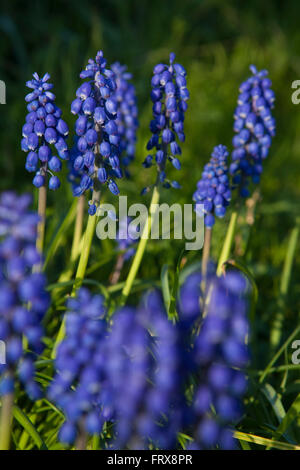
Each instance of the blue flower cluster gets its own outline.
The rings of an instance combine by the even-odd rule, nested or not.
[[[45,276],[40,273],[32,273],[32,267],[41,261],[40,256],[35,247],[37,228],[39,218],[37,214],[29,212],[28,208],[31,202],[30,195],[17,196],[14,192],[4,192],[0,197],[0,338],[6,345],[6,364],[0,366],[0,394],[4,395],[13,391],[16,373],[23,384],[29,396],[33,399],[38,399],[41,395],[41,391],[34,379],[35,370],[34,365],[35,355],[41,353],[43,347],[42,343],[43,331],[41,321],[48,308],[50,299],[48,294],[45,290],[46,282]],[[27,340],[30,353],[25,353],[23,346],[23,337]]]
[[[149,294],[140,308],[124,308],[115,314],[111,331],[103,317],[105,312],[101,295],[92,297],[86,289],[80,289],[77,297],[69,300],[66,321],[66,337],[59,347],[55,364],[56,374],[47,395],[64,413],[66,420],[61,428],[59,437],[62,443],[72,444],[81,431],[89,435],[100,434],[104,423],[108,420],[114,424],[114,431],[110,446],[116,449],[147,449],[151,443],[160,448],[174,448],[182,419],[182,408],[179,402],[183,400],[181,373],[184,367],[178,347],[178,331],[167,318],[160,296],[156,293]]]
[[[78,435],[82,431],[92,435],[101,432],[104,422],[110,418],[110,409],[102,406],[105,401],[103,382],[104,382],[105,364],[104,345],[107,332],[107,325],[104,319],[105,311],[103,296],[98,295],[92,296],[87,289],[81,287],[76,298],[70,298],[67,305],[68,309],[66,317],[66,336],[63,342],[59,345],[55,362],[56,374],[48,391],[48,396],[61,408],[64,413],[66,420],[61,428],[59,437],[62,443],[72,444]]]
[[[69,158],[66,140],[69,130],[65,121],[61,118],[62,112],[54,102],[56,96],[50,91],[54,85],[49,83],[50,75],[46,73],[43,78],[39,78],[38,73],[33,73],[33,79],[26,83],[27,87],[33,90],[25,97],[25,101],[28,103],[27,107],[28,113],[26,117],[26,122],[22,129],[22,137],[21,146],[22,150],[28,153],[25,167],[27,171],[36,173],[33,179],[33,184],[38,188],[45,185],[47,171],[51,176],[48,183],[50,189],[54,190],[58,189],[60,185],[60,181],[58,177],[52,174],[52,172],[60,172],[62,167],[61,159],[65,160]],[[52,154],[52,144],[55,148],[58,156]]]
[[[60,441],[71,445],[82,431],[88,435],[101,434],[105,421],[114,426],[109,447],[116,449],[147,449],[151,447],[163,449],[176,449],[178,432],[185,432],[194,438],[191,448],[202,449],[217,447],[226,449],[234,446],[231,425],[241,417],[241,399],[246,387],[244,369],[250,356],[245,342],[248,332],[245,298],[240,294],[246,290],[246,280],[234,271],[219,279],[211,275],[208,282],[209,299],[206,314],[202,316],[204,305],[201,289],[201,275],[197,273],[190,275],[182,286],[177,310],[180,317],[175,324],[169,321],[159,293],[153,291],[146,296],[140,306],[135,308],[125,307],[114,314],[112,327],[104,318],[105,310],[102,296],[92,296],[87,289],[80,289],[77,297],[69,300],[66,321],[66,337],[59,347],[55,364],[57,372],[47,394],[64,413],[66,420],[60,431]],[[185,396],[186,386],[192,382],[194,389],[192,401]],[[216,411],[216,416],[212,412],[212,406]]]
[[[175,138],[184,143],[185,138],[184,129],[184,115],[187,109],[187,101],[189,97],[186,80],[186,72],[183,66],[174,62],[175,58],[175,53],[170,53],[170,65],[160,64],[156,65],[153,70],[151,98],[153,105],[153,119],[150,124],[150,129],[152,135],[147,145],[147,150],[156,149],[155,158],[160,180],[168,189],[171,186],[176,188],[180,187],[179,183],[175,181],[171,182],[166,179],[166,175],[165,168],[168,159],[178,171],[182,167],[178,155],[181,155],[181,149]],[[151,167],[153,163],[153,155],[149,154],[146,158],[143,164],[146,168]]]
[[[125,261],[131,258],[134,254],[137,249],[133,246],[137,243],[138,237],[138,229],[135,225],[130,223],[132,222],[130,217],[123,217],[119,222],[117,237],[116,239],[119,250],[126,251],[124,255],[124,259]]]
[[[178,349],[178,331],[168,319],[160,297],[155,291],[147,295],[140,309],[125,308],[115,315],[114,322],[108,343],[107,358],[107,376],[110,384],[115,413],[115,439],[112,444],[115,449],[148,449],[151,443],[156,448],[170,449],[176,446],[177,433],[180,429],[182,408],[179,406],[182,395],[180,391],[181,381],[180,373],[182,364],[180,353]]]
[[[231,425],[242,417],[242,397],[246,390],[247,384],[245,374],[243,370],[249,361],[249,351],[246,343],[248,334],[247,303],[245,299],[246,287],[246,279],[237,272],[230,272],[221,278],[211,278],[209,288],[209,301],[206,314],[201,324],[200,331],[195,340],[194,362],[199,381],[196,389],[193,402],[193,414],[195,418],[194,429],[194,441],[191,448],[196,449],[204,449],[218,447],[224,449],[231,449],[235,447]],[[214,407],[215,414],[211,413]]]
[[[272,83],[270,79],[266,77],[268,72],[264,70],[258,72],[255,66],[251,65],[250,69],[253,75],[241,84],[239,91],[238,105],[235,111],[234,118],[234,130],[236,134],[233,139],[232,163],[230,166],[230,172],[233,176],[233,184],[238,187],[241,197],[247,197],[250,195],[249,186],[250,181],[256,184],[260,181],[260,176],[263,169],[263,161],[268,155],[271,143],[276,131],[274,118],[271,111],[273,107],[275,99],[275,95],[271,87]]]
[[[231,193],[228,175],[227,158],[229,156],[226,146],[219,145],[213,148],[210,161],[205,165],[201,180],[197,184],[197,189],[193,196],[193,200],[196,202],[195,209],[198,215],[203,216],[205,213],[205,225],[210,228],[214,225],[215,221],[214,215],[218,217],[224,217],[228,205],[231,199]]]
[[[81,72],[80,77],[89,80],[82,83],[76,93],[76,97],[71,106],[71,112],[78,116],[75,125],[75,130],[77,137],[75,144],[76,148],[72,158],[72,164],[75,175],[81,176],[78,183],[77,178],[73,178],[73,192],[75,196],[79,196],[91,188],[99,190],[104,183],[114,195],[119,195],[119,189],[113,178],[122,178],[122,173],[120,166],[120,139],[117,121],[118,104],[115,97],[116,88],[115,75],[112,71],[106,67],[106,61],[101,50],[96,55],[95,60],[90,59],[85,70]],[[89,215],[95,215],[97,207],[94,200],[89,202]]]
[[[118,133],[120,137],[120,147],[121,163],[127,176],[129,176],[127,167],[133,160],[135,156],[136,136],[139,123],[138,122],[138,113],[136,93],[134,85],[130,81],[133,75],[127,72],[127,67],[120,64],[121,63],[115,62],[111,68],[115,75],[116,89],[114,96],[118,105],[117,117],[116,121],[118,128]]]

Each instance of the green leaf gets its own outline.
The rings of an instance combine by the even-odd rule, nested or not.
[[[260,383],[262,383],[270,372],[271,369],[273,365],[278,359],[281,355],[284,352],[291,342],[297,335],[300,331],[300,324],[292,333],[283,344],[278,351],[273,357],[266,367],[261,376],[259,380]]]
[[[176,270],[175,272],[173,285],[171,297],[170,302],[169,313],[169,317],[175,319],[177,318],[176,304],[177,300],[178,290],[179,284],[180,270],[181,262],[185,252],[185,251],[184,247],[181,252],[177,261]]]
[[[273,387],[268,383],[261,388],[262,392],[265,396],[271,405],[276,416],[280,424],[283,419],[284,418],[286,413],[282,403],[278,395]]]
[[[222,273],[223,266],[228,260],[229,259],[233,241],[235,232],[238,214],[235,210],[234,212],[232,212],[230,220],[224,242],[218,262],[217,270],[217,274],[219,277]]]
[[[287,430],[293,421],[299,416],[300,412],[300,392],[281,421],[280,424],[276,430],[273,434],[273,436],[272,440],[278,440]],[[271,449],[272,445],[270,445]]]
[[[288,240],[286,253],[281,277],[279,293],[280,293],[278,300],[277,312],[274,318],[270,334],[270,339],[272,351],[277,348],[280,342],[282,335],[282,331],[284,320],[286,297],[288,293],[290,281],[291,279],[292,269],[296,251],[299,233],[299,221],[292,231]]]
[[[48,450],[46,445],[42,438],[31,421],[30,420],[19,407],[15,406],[14,405],[13,411],[13,415],[14,417],[24,429],[32,439],[40,450]]]
[[[294,445],[291,444],[278,441],[274,441],[270,439],[259,436],[253,434],[237,431],[234,433],[234,437],[239,440],[241,440],[259,445],[267,446],[270,445],[275,448],[281,450],[300,450],[300,446]]]
[[[93,285],[97,287],[105,297],[106,298],[110,297],[109,296],[108,290],[104,285],[93,279],[85,279],[81,281],[82,284]],[[69,281],[55,283],[48,285],[46,289],[49,291],[59,288],[64,287],[73,286],[77,280],[73,279]]]
[[[189,436],[186,434],[179,432],[177,436],[179,444],[180,444],[183,449],[187,448],[186,447],[187,442],[190,442],[194,440]]]
[[[169,282],[169,266],[165,264],[164,264],[161,271],[161,281],[162,291],[165,307],[168,314],[171,300]]]

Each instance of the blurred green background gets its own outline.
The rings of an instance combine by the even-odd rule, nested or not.
[[[154,174],[140,165],[146,154],[145,145],[149,136],[148,125],[151,114],[151,104],[149,98],[151,73],[155,63],[168,60],[169,51],[175,51],[178,60],[187,68],[191,96],[186,119],[186,142],[183,147],[182,170],[177,176],[174,168],[172,176],[182,182],[182,190],[165,192],[163,198],[171,201],[190,202],[197,181],[214,145],[221,143],[231,147],[233,116],[239,85],[249,74],[249,64],[254,63],[259,68],[268,68],[277,97],[275,111],[277,122],[277,134],[264,170],[261,187],[262,199],[257,215],[257,219],[244,260],[252,271],[261,290],[259,313],[263,321],[269,320],[274,309],[273,300],[278,288],[289,235],[299,213],[300,177],[300,107],[291,103],[292,81],[300,78],[300,36],[299,21],[300,5],[298,0],[283,2],[279,0],[252,0],[248,2],[212,0],[89,0],[81,1],[29,0],[23,1],[1,2],[0,25],[0,78],[7,84],[7,104],[0,106],[0,158],[1,189],[31,190],[31,175],[24,170],[25,155],[20,150],[21,130],[26,112],[24,97],[26,92],[25,83],[35,71],[43,75],[48,70],[54,83],[57,103],[64,111],[64,116],[72,130],[74,121],[69,109],[79,83],[79,73],[89,57],[94,57],[98,49],[103,49],[109,63],[117,60],[128,65],[133,74],[139,100],[140,122],[136,160],[132,168],[133,180],[120,182],[121,194],[127,194],[136,202],[141,198],[139,193],[144,186],[153,182]],[[65,182],[59,192],[51,194],[48,212],[52,216],[47,236],[48,244],[72,200],[69,186]],[[292,290],[285,315],[294,323],[299,308],[300,274],[296,266],[293,276]],[[142,266],[141,277],[159,277],[162,244],[155,245],[150,253],[152,263]],[[228,220],[227,217],[216,225],[213,253],[217,258]],[[163,253],[165,262],[176,263],[179,249],[175,243],[168,245]],[[105,270],[95,275],[105,280]],[[57,278],[57,264],[50,277]]]

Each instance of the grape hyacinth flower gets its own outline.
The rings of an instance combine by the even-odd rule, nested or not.
[[[40,256],[35,247],[37,232],[37,226],[39,218],[37,214],[30,212],[28,208],[31,202],[31,197],[26,194],[19,196],[12,192],[3,192],[0,197],[0,336],[0,340],[6,344],[6,364],[0,366],[0,395],[6,395],[12,393],[17,375],[30,398],[34,400],[40,398],[41,391],[34,378],[35,371],[34,362],[36,355],[41,353],[43,349],[42,338],[44,333],[41,322],[49,306],[49,294],[45,291],[46,281],[44,274],[38,273],[32,273],[32,267],[40,262]],[[23,337],[27,340],[30,353],[25,353],[23,345]]]
[[[86,288],[81,288],[78,292],[76,298],[69,298],[67,305],[68,311],[66,317],[66,337],[58,348],[55,362],[56,374],[48,391],[49,398],[64,412],[66,419],[60,430],[59,437],[60,441],[66,444],[73,444],[80,433],[92,435],[101,433],[103,423],[111,417],[110,408],[103,406],[105,399],[105,385],[104,381],[105,367],[104,345],[107,332],[107,325],[104,319],[105,311],[103,296],[97,295],[92,296]]]
[[[268,73],[266,70],[258,71],[254,65],[250,65],[252,76],[242,83],[239,90],[240,94],[238,100],[238,105],[235,111],[234,118],[234,130],[236,134],[233,139],[233,143],[232,162],[230,166],[230,172],[233,176],[233,185],[239,188],[239,192],[242,197],[247,197],[250,195],[249,186],[250,181],[255,184],[259,183],[261,174],[263,169],[263,161],[268,155],[272,140],[276,133],[275,120],[271,111],[274,105],[275,95],[271,87],[272,83],[270,79],[266,77]]]
[[[180,392],[180,375],[182,363],[178,343],[178,331],[167,318],[160,296],[156,292],[152,292],[146,296],[142,306],[137,309],[125,307],[115,315],[112,330],[107,342],[107,375],[109,386],[111,390],[109,394],[114,404],[115,437],[112,443],[113,449],[148,449],[151,442],[156,448],[171,449],[176,447],[177,433],[180,429],[182,409],[180,405],[183,398]]]
[[[210,295],[206,314],[200,327],[200,333],[196,336],[193,361],[195,370],[199,378],[195,391],[192,407],[194,419],[194,442],[190,448],[195,449],[206,449],[218,447],[222,449],[231,449],[235,447],[232,428],[233,424],[241,418],[242,412],[242,397],[246,390],[247,384],[244,370],[249,360],[249,351],[246,343],[248,332],[247,305],[245,298],[246,282],[244,277],[236,272],[229,272],[224,276],[211,278],[209,287]],[[195,308],[186,297],[181,298],[182,306],[188,300],[188,310],[194,312]],[[195,297],[200,288],[194,283]],[[190,284],[189,277],[185,284]],[[215,414],[212,413],[212,406],[215,410]]]
[[[195,209],[198,215],[205,215],[204,222],[207,228],[212,228],[215,222],[215,216],[220,218],[224,217],[228,205],[231,199],[231,193],[228,175],[227,158],[229,154],[225,145],[219,145],[213,148],[210,161],[205,165],[201,180],[197,184],[197,189],[193,197],[194,201],[196,202]]]
[[[69,131],[68,127],[65,121],[61,118],[62,112],[59,107],[55,104],[55,96],[50,90],[53,88],[53,84],[47,83],[51,76],[47,73],[41,78],[34,72],[33,79],[27,82],[26,86],[33,90],[25,97],[28,113],[26,117],[26,122],[23,127],[22,134],[21,149],[27,153],[26,163],[25,167],[28,172],[34,172],[33,184],[38,188],[45,185],[47,172],[51,175],[48,182],[49,189],[54,190],[60,188],[60,179],[52,173],[60,172],[62,168],[61,160],[68,160],[68,147],[66,141]],[[54,154],[52,148],[56,148]]]
[[[124,169],[125,174],[129,177],[128,167],[135,157],[136,135],[139,123],[138,122],[138,113],[136,93],[134,85],[130,81],[132,78],[132,74],[127,71],[127,67],[117,62],[112,65],[111,68],[115,75],[116,89],[114,95],[114,97],[117,102],[118,107],[116,123],[118,127],[118,133],[120,137],[120,149],[121,163]]]
[[[153,71],[151,99],[153,103],[153,119],[150,124],[150,128],[152,135],[147,145],[147,150],[155,149],[155,159],[158,172],[155,184],[153,186],[153,191],[150,206],[150,211],[151,217],[154,217],[160,197],[160,190],[161,186],[168,188],[172,187],[179,188],[180,186],[177,181],[171,181],[166,178],[166,166],[167,160],[171,161],[174,167],[179,170],[181,165],[178,157],[181,153],[181,149],[177,141],[183,142],[185,140],[184,127],[184,116],[187,109],[187,101],[189,98],[189,92],[186,85],[186,72],[183,66],[174,62],[175,58],[175,54],[171,52],[169,65],[159,64],[155,66]],[[122,302],[125,302],[131,290],[135,278],[139,269],[150,233],[151,223],[145,224],[141,235],[139,244],[128,275],[122,291]],[[153,155],[149,154],[142,165],[146,168],[151,167],[153,163]],[[151,190],[150,186],[142,189],[142,194],[145,194]]]
[[[114,95],[117,88],[113,71],[107,68],[107,64],[102,51],[98,51],[95,60],[90,59],[84,71],[80,72],[80,78],[89,80],[82,83],[76,93],[76,97],[71,106],[71,112],[78,116],[75,125],[77,153],[72,161],[75,172],[80,175],[80,182],[73,187],[74,196],[79,196],[90,189],[94,190],[93,197],[89,204],[89,215],[95,215],[98,203],[99,205],[100,189],[105,183],[113,194],[118,195],[119,190],[114,178],[122,178],[122,172],[120,166],[120,139],[118,131],[117,117],[118,105]]]
[[[154,67],[151,84],[152,88],[151,95],[151,99],[153,103],[153,118],[150,124],[150,131],[153,133],[147,145],[148,152],[155,148],[155,156],[149,154],[146,158],[143,164],[145,168],[151,167],[155,159],[159,175],[159,179],[165,187],[169,188],[171,186],[177,188],[181,186],[175,181],[169,181],[166,177],[166,163],[168,159],[177,170],[181,169],[181,164],[178,156],[181,155],[181,148],[177,141],[184,142],[185,138],[184,129],[184,115],[187,109],[187,101],[189,97],[186,80],[186,72],[183,66],[174,62],[175,58],[175,54],[171,52],[169,65],[159,64]]]

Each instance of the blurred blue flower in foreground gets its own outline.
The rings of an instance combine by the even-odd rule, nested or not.
[[[114,97],[117,102],[118,108],[116,121],[118,128],[118,133],[120,137],[120,149],[121,163],[127,176],[129,176],[128,170],[127,168],[133,160],[135,156],[136,136],[139,123],[138,122],[138,113],[136,93],[134,85],[129,81],[132,79],[132,75],[127,71],[127,67],[117,62],[112,65],[111,68],[115,75],[116,87]]]
[[[206,313],[202,321],[199,333],[195,338],[195,347],[193,358],[195,374],[198,378],[192,405],[194,421],[193,434],[194,441],[190,448],[194,449],[204,449],[217,447],[223,449],[231,449],[235,447],[232,426],[242,416],[242,397],[246,390],[247,384],[244,371],[249,359],[249,353],[247,343],[248,327],[246,293],[246,280],[242,275],[236,272],[230,272],[220,278],[215,277],[208,280],[209,284],[207,288],[209,299]],[[181,300],[183,307],[186,301],[192,306],[190,299],[186,299],[183,286],[183,295]],[[189,294],[196,299],[199,287],[194,285],[195,294]],[[186,284],[191,283],[188,277]]]
[[[166,163],[168,159],[178,171],[182,167],[178,157],[181,153],[181,148],[176,139],[183,143],[185,139],[184,128],[184,115],[187,109],[187,101],[189,97],[186,80],[186,72],[183,66],[174,62],[175,58],[175,53],[170,53],[170,65],[159,64],[154,67],[151,84],[152,88],[151,95],[151,99],[153,103],[153,118],[150,124],[150,129],[152,136],[147,145],[147,150],[155,149],[155,154],[154,159],[156,163],[160,180],[167,188],[171,186],[177,188],[181,186],[175,181],[171,182],[166,179]],[[142,165],[147,168],[153,166],[153,155],[149,154]]]
[[[60,184],[59,178],[52,173],[60,172],[62,167],[61,159],[65,160],[69,158],[66,140],[69,130],[65,121],[61,119],[62,113],[54,102],[56,96],[50,91],[54,86],[48,82],[50,76],[47,72],[41,80],[37,73],[33,73],[33,79],[27,82],[26,85],[33,90],[24,98],[28,103],[27,107],[28,113],[26,117],[26,122],[23,127],[22,132],[23,137],[21,143],[22,150],[28,153],[25,167],[27,171],[36,173],[33,179],[33,184],[38,188],[45,185],[47,172],[51,175],[48,184],[50,189],[55,190],[59,188]],[[52,154],[52,144],[55,148],[58,156]]]
[[[72,113],[78,116],[75,125],[75,130],[77,137],[75,143],[76,149],[72,153],[72,166],[74,171],[73,176],[73,191],[75,196],[79,196],[89,189],[100,191],[103,184],[107,184],[108,188],[113,194],[118,195],[119,191],[114,178],[122,178],[122,172],[120,166],[120,139],[117,118],[118,104],[115,96],[116,88],[115,75],[113,71],[107,68],[103,52],[99,51],[96,56],[95,60],[90,59],[85,70],[81,72],[80,77],[89,80],[82,83],[76,93],[76,99],[72,102],[71,109]],[[96,201],[91,200],[89,206],[89,214],[94,215],[96,211]],[[78,182],[76,175],[80,177]]]
[[[218,217],[224,217],[228,205],[231,199],[231,192],[229,183],[227,163],[228,152],[226,146],[218,145],[213,150],[210,161],[205,165],[201,180],[197,184],[197,189],[193,197],[194,201],[196,202],[195,209],[198,215],[205,215],[205,225],[211,228],[215,222],[214,214]]]
[[[178,347],[179,332],[168,319],[160,297],[155,291],[147,295],[142,305],[138,310],[131,308],[124,308],[115,315],[113,327],[108,341],[107,360],[107,375],[111,390],[111,396],[114,404],[115,414],[115,440],[111,445],[117,449],[148,449],[151,442],[156,447],[164,449],[171,449],[176,447],[177,433],[180,429],[182,414],[181,402],[183,397],[183,391],[181,379],[182,365],[181,351]]]
[[[233,139],[233,143],[234,149],[232,153],[232,162],[230,166],[230,172],[233,176],[233,184],[238,187],[241,197],[247,197],[250,195],[249,186],[250,181],[256,184],[260,181],[260,176],[263,169],[263,161],[268,155],[271,144],[276,131],[275,120],[271,111],[274,105],[275,95],[271,87],[272,83],[270,79],[266,77],[268,73],[266,70],[258,71],[254,65],[250,65],[252,76],[242,83],[239,90],[240,94],[238,100],[238,105],[235,111],[234,118],[234,130],[236,134]]]
[[[103,409],[103,387],[105,366],[104,347],[107,330],[107,324],[103,319],[105,312],[103,296],[98,295],[92,296],[87,289],[81,288],[78,292],[77,297],[69,299],[67,305],[68,311],[66,317],[66,336],[63,342],[59,345],[55,362],[56,374],[48,391],[48,395],[64,412],[66,420],[61,429],[59,437],[61,441],[67,444],[72,444],[81,431],[90,434],[100,433],[104,422],[110,418],[109,410]]]
[[[236,273],[229,273],[223,278],[210,277],[207,281],[210,298],[203,316],[203,296],[201,292],[201,275],[195,273],[187,278],[182,287],[178,307],[178,320],[175,324],[169,320],[160,295],[156,290],[147,294],[139,307],[125,307],[115,313],[111,325],[104,319],[105,311],[103,299],[100,295],[92,296],[87,289],[80,289],[76,298],[69,299],[66,321],[66,338],[59,346],[55,363],[56,374],[47,394],[63,412],[66,420],[60,431],[60,441],[72,445],[77,437],[101,433],[105,422],[109,421],[112,431],[109,447],[116,449],[147,449],[152,446],[161,449],[176,449],[178,445],[178,433],[183,432],[193,438],[192,448],[233,448],[232,425],[240,418],[242,407],[242,396],[246,388],[244,369],[248,360],[248,349],[245,342],[248,332],[245,300],[243,294],[246,286],[245,279]],[[193,384],[188,398],[185,391]]]
[[[40,256],[35,247],[37,228],[39,218],[37,214],[28,211],[32,198],[28,195],[17,196],[14,192],[3,192],[0,197],[0,332],[0,340],[5,342],[6,348],[6,364],[0,366],[0,394],[4,395],[13,392],[15,379],[17,373],[28,394],[34,400],[41,396],[40,388],[34,379],[35,370],[34,365],[35,356],[43,351],[42,338],[44,334],[41,321],[48,308],[50,301],[49,294],[45,291],[46,281],[45,276],[40,273],[32,273],[32,267],[40,262]],[[23,345],[23,337],[27,340],[30,353],[25,353]]]

